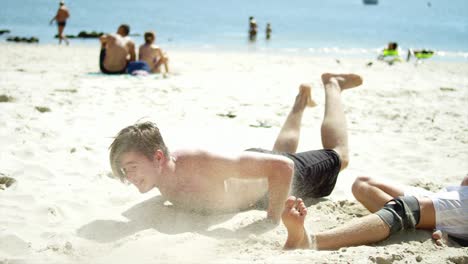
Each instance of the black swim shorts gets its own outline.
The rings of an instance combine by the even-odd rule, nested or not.
[[[252,151],[271,154],[282,155],[291,159],[294,163],[294,176],[292,186],[292,195],[303,198],[318,198],[330,195],[333,190],[334,189],[341,166],[341,162],[338,154],[334,150],[328,149],[316,150],[298,153],[287,153],[277,152],[256,148],[252,148],[245,151]]]

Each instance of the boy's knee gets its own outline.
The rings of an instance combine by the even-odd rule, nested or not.
[[[349,159],[348,155],[343,156],[339,157],[341,158],[341,170],[343,170],[348,167],[349,163]]]
[[[354,184],[368,184],[368,183],[371,179],[370,177],[366,176],[359,176],[355,179]]]
[[[341,166],[340,171],[341,171],[348,167],[349,163],[349,156],[347,148],[335,148],[334,150],[338,155],[340,159]]]
[[[368,181],[369,182],[371,178],[366,176],[358,176],[354,182],[352,186],[352,192],[356,199],[359,199],[362,193],[365,193],[369,185]]]
[[[399,231],[404,229],[409,230],[414,229],[419,222],[420,221],[421,209],[419,202],[414,196],[401,196],[393,199],[385,204],[385,206],[380,210],[375,213],[388,225],[391,235]]]

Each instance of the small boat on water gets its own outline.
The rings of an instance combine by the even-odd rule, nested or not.
[[[366,5],[376,5],[378,4],[378,0],[363,0],[363,3]]]

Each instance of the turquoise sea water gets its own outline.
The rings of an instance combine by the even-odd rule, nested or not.
[[[401,48],[430,49],[439,51],[442,56],[468,59],[468,0],[390,0],[379,0],[377,5],[365,5],[362,0],[329,0],[325,1],[303,0],[278,1],[256,0],[238,0],[234,1],[212,0],[134,0],[130,1],[116,0],[67,0],[66,5],[70,8],[71,15],[66,28],[66,34],[77,34],[81,30],[92,31],[114,32],[119,24],[128,23],[131,27],[132,33],[142,34],[147,30],[157,30],[159,44],[169,48],[210,49],[251,49],[253,45],[260,50],[280,50],[288,52],[332,53],[373,55],[390,41],[397,41]],[[56,26],[49,26],[48,22],[54,15],[58,7],[58,1],[46,0],[1,0],[0,29],[10,29],[12,35],[40,37],[40,43],[55,43]],[[254,16],[259,26],[259,35],[255,44],[247,42],[248,16]],[[267,21],[272,24],[273,33],[271,41],[266,41],[264,32]],[[97,45],[97,40],[71,40],[75,43]],[[142,43],[142,37],[135,36],[136,44]]]

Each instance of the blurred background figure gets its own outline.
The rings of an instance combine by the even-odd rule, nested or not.
[[[52,24],[54,20],[57,22],[59,43],[60,45],[63,39],[64,40],[68,46],[69,42],[65,35],[63,34],[67,19],[71,16],[68,9],[65,5],[64,1],[59,2],[59,8],[57,11],[56,15],[51,19],[50,24]]]
[[[136,58],[135,45],[133,41],[129,36],[130,30],[130,26],[126,24],[121,24],[118,28],[116,33],[103,35],[100,38],[101,45],[101,49],[99,59],[99,63],[101,72],[107,74],[123,74],[127,72],[127,67],[130,62],[134,62]]]
[[[388,63],[389,65],[393,65],[396,62],[400,62],[401,60],[399,53],[398,44],[397,42],[389,42],[387,48],[383,49],[382,53],[376,58],[379,60],[384,61]]]
[[[159,46],[155,45],[156,37],[155,32],[151,31],[144,34],[144,38],[145,44],[142,44],[139,48],[139,60],[144,61],[148,64],[150,68],[152,73],[161,73],[161,67],[163,64],[167,74],[169,72],[169,68],[168,63],[169,59],[167,55]]]
[[[250,41],[254,41],[256,40],[257,32],[257,24],[254,17],[252,16],[250,16],[249,19],[249,37]]]
[[[270,23],[267,23],[266,30],[266,38],[268,41],[271,37],[272,30],[271,25]]]

